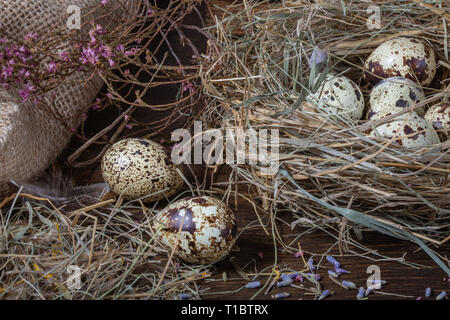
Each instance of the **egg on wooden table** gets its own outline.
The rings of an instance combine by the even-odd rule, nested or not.
[[[390,139],[395,136],[399,137],[395,141],[402,145],[405,149],[417,149],[440,143],[439,137],[434,129],[429,122],[424,119],[412,111],[412,114],[408,114],[407,117],[397,118],[389,122],[376,127],[369,135],[373,137],[379,137],[379,136]]]
[[[101,166],[103,178],[113,192],[127,200],[132,200],[141,199],[145,202],[151,202],[160,200],[175,194],[184,182],[176,170],[177,166],[171,162],[170,153],[161,145],[151,140],[139,138],[133,138],[120,140],[109,148],[103,157]]]
[[[400,77],[393,77],[384,80],[377,84],[372,90],[369,97],[369,103],[367,115],[367,120],[378,120],[392,114],[400,112],[404,109],[418,103],[424,99],[425,95],[421,87],[411,80]],[[422,117],[425,112],[424,107],[420,107],[413,110]]]
[[[364,110],[364,99],[360,88],[350,79],[344,76],[340,76],[332,74],[328,74],[323,81],[319,88],[314,94],[310,94],[308,98],[312,103],[319,106],[323,103],[326,113],[333,115],[337,115],[348,120],[358,120],[362,118]]]
[[[430,85],[436,73],[436,59],[435,54],[432,48],[428,46],[425,42],[419,39],[411,37],[398,37],[387,41],[382,44],[373,51],[366,61],[364,67],[364,78],[374,86],[383,79],[399,76],[415,81],[424,86]]]
[[[175,248],[175,255],[186,262],[198,264],[207,264],[216,262],[226,256],[230,251],[236,240],[237,230],[237,226],[234,214],[224,202],[213,197],[207,196],[196,196],[179,200],[169,205],[156,216],[153,224],[154,230],[159,231],[161,243],[170,250]]]

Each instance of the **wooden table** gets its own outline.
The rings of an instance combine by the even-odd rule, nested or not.
[[[352,281],[358,286],[365,286],[368,267],[372,265],[378,265],[381,271],[381,279],[388,281],[383,291],[394,295],[371,294],[369,299],[403,299],[397,295],[408,296],[408,300],[423,296],[426,288],[431,287],[434,291],[434,297],[443,290],[450,290],[450,283],[447,279],[447,275],[416,245],[406,241],[400,241],[372,231],[365,231],[363,244],[369,248],[383,255],[427,266],[426,268],[417,269],[403,265],[396,261],[372,261],[359,257],[344,256],[340,257],[336,246],[330,252],[342,263],[344,268],[353,272],[338,279]],[[273,240],[271,235],[266,235],[261,227],[256,227],[241,233],[236,245],[237,251],[233,251],[230,256],[234,258],[234,263],[244,269],[247,274],[267,268],[269,272],[275,263],[275,253]],[[219,281],[211,282],[201,281],[197,284],[203,288],[210,288],[209,292],[223,292],[234,291],[248,282],[240,276],[227,258],[215,265],[215,271],[211,277]],[[313,254],[316,262],[320,259],[320,255],[325,253],[337,242],[333,237],[322,231],[304,235],[298,241],[305,254],[306,260]],[[329,262],[323,261],[318,272],[322,278],[320,282],[323,288],[335,292],[329,299],[356,299],[357,290],[346,290],[335,283],[328,278],[327,270],[331,268]],[[293,254],[284,252],[278,247],[276,264],[278,268],[289,268],[302,271],[305,267],[302,258],[296,258]],[[240,198],[236,212],[237,220],[241,230],[250,223],[256,221],[256,216],[252,207],[244,200]],[[79,183],[102,182],[99,165],[87,169],[74,169],[73,172]],[[287,288],[274,288],[266,295],[262,293],[255,298],[260,299],[271,299],[271,294],[284,291],[291,293],[291,299],[314,299],[313,295],[307,294],[305,290],[289,287]],[[250,299],[255,293],[256,289],[244,289],[232,294],[219,294],[205,295],[203,299]],[[105,113],[92,113],[86,125],[87,131],[96,132],[99,126],[106,124],[113,115]],[[281,222],[277,222],[280,231],[286,241],[305,229],[297,227],[291,230],[289,226]],[[148,94],[149,101],[156,102],[163,96],[167,97],[171,91],[159,89]],[[193,54],[175,42],[176,51],[185,59],[189,59]],[[204,39],[197,33],[191,32],[190,36],[199,48],[204,48]],[[448,256],[450,252],[450,245],[444,245],[437,251],[444,256]],[[81,143],[75,138],[67,151],[68,155]],[[291,214],[282,214],[278,217],[288,222],[292,221]],[[211,1],[216,4],[225,5],[231,1]],[[95,153],[95,147],[84,156],[88,158]],[[194,18],[187,21],[186,24],[194,24],[199,20]],[[224,271],[229,279],[225,281],[221,280]],[[142,113],[142,120],[153,115]],[[203,6],[202,11],[207,18],[207,12]],[[268,278],[259,278],[263,283]],[[168,138],[168,131],[162,137]],[[197,173],[201,173],[202,169],[198,168]],[[227,179],[223,173],[221,179]],[[180,120],[180,126],[185,124]],[[307,282],[306,287],[312,287]]]

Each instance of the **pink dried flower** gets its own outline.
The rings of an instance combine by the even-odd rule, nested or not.
[[[5,81],[10,77],[11,77],[14,70],[14,68],[13,67],[3,66],[1,72],[0,71],[0,75]]]
[[[25,36],[25,41],[37,40],[38,36],[39,35],[35,32],[33,33],[29,33],[26,35]]]
[[[97,110],[101,109],[101,102],[100,98],[97,98],[95,103],[92,107],[92,108],[94,111]]]
[[[30,98],[35,90],[35,87],[29,82],[28,82],[24,85],[24,89],[20,90],[19,89],[19,94],[22,98],[23,102],[27,102]]]
[[[49,63],[48,66],[48,72],[50,73],[54,73],[57,69],[57,64],[53,61]]]
[[[65,62],[70,62],[70,60],[69,53],[64,51],[62,51],[58,53],[59,58]]]
[[[135,56],[137,53],[139,49],[140,48],[135,47],[133,48],[132,48],[129,50],[125,51],[125,56]]]
[[[182,87],[184,92],[189,91],[191,93],[195,91],[195,85],[189,82],[190,81],[186,81],[182,83]]]
[[[80,59],[83,65],[88,63],[93,65],[97,65],[99,62],[99,58],[95,51],[95,50],[90,47],[86,48],[83,48]]]

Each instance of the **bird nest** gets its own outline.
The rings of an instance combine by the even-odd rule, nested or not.
[[[398,238],[414,241],[422,248],[446,271],[450,271],[433,249],[450,239],[449,181],[450,167],[450,142],[446,141],[420,149],[406,149],[399,143],[398,136],[391,139],[375,138],[369,134],[373,127],[388,120],[383,119],[375,123],[364,120],[349,122],[306,102],[307,95],[317,89],[318,65],[310,59],[325,51],[329,57],[322,71],[322,76],[328,72],[345,75],[359,85],[367,102],[371,87],[363,79],[363,65],[370,53],[383,42],[399,36],[419,37],[434,49],[438,63],[436,76],[432,84],[425,88],[426,100],[403,110],[405,114],[420,106],[445,102],[449,95],[448,25],[450,17],[443,8],[420,1],[384,1],[371,6],[364,1],[353,1],[350,8],[340,1],[315,2],[295,1],[280,3],[245,1],[221,10],[222,19],[217,19],[210,29],[209,53],[202,69],[202,77],[208,109],[203,118],[212,128],[224,130],[230,128],[279,130],[278,152],[265,160],[275,170],[263,172],[261,162],[228,163],[239,180],[248,184],[255,200],[269,213],[286,208],[300,218],[299,222],[316,224],[338,218],[340,222],[340,239],[350,236],[349,230],[358,230],[361,226]]]

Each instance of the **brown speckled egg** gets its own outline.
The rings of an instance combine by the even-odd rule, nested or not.
[[[443,135],[447,140],[450,135],[450,103],[440,103],[433,106],[427,111],[425,115],[425,119],[429,121],[437,131]]]
[[[183,185],[183,180],[176,171],[177,166],[171,162],[170,154],[164,147],[157,143],[147,139],[135,138],[120,140],[109,148],[102,159],[102,174],[105,181],[114,193],[121,196],[127,200],[132,200],[141,199],[146,202],[158,201],[174,194]]]
[[[425,98],[422,88],[412,81],[408,79],[400,77],[392,77],[384,80],[377,84],[372,90],[370,94],[368,111],[367,116],[367,120],[378,120],[386,116],[400,112],[404,109],[421,101]],[[414,111],[421,116],[423,116],[425,112],[423,107],[414,109]]]
[[[373,51],[365,63],[364,68],[365,69],[364,76],[366,80],[374,86],[383,79],[398,76],[404,77],[419,83],[423,86],[429,85],[435,76],[436,70],[436,60],[434,51],[420,39],[409,37],[398,37],[385,42]]]
[[[323,104],[326,112],[332,115],[335,114],[347,120],[358,120],[362,118],[364,110],[364,99],[361,90],[353,81],[346,77],[330,74],[328,74],[320,86],[317,92],[308,96],[308,99],[315,105]]]
[[[237,230],[237,226],[233,212],[229,209],[225,203],[213,197],[207,196],[198,196],[183,199],[171,204],[158,214],[155,218],[154,226],[155,230],[160,230],[160,238],[162,243],[171,251],[177,244],[178,233],[181,227],[178,245],[175,251],[175,255],[179,258],[189,263],[202,264],[214,263],[227,255],[230,251],[236,240]]]
[[[427,146],[440,143],[438,135],[430,123],[413,112],[412,114],[400,119],[397,118],[390,122],[381,125],[375,128],[370,134],[371,137],[379,136],[390,139],[397,135],[399,137],[395,141],[401,144],[405,149],[417,149],[427,147]]]

